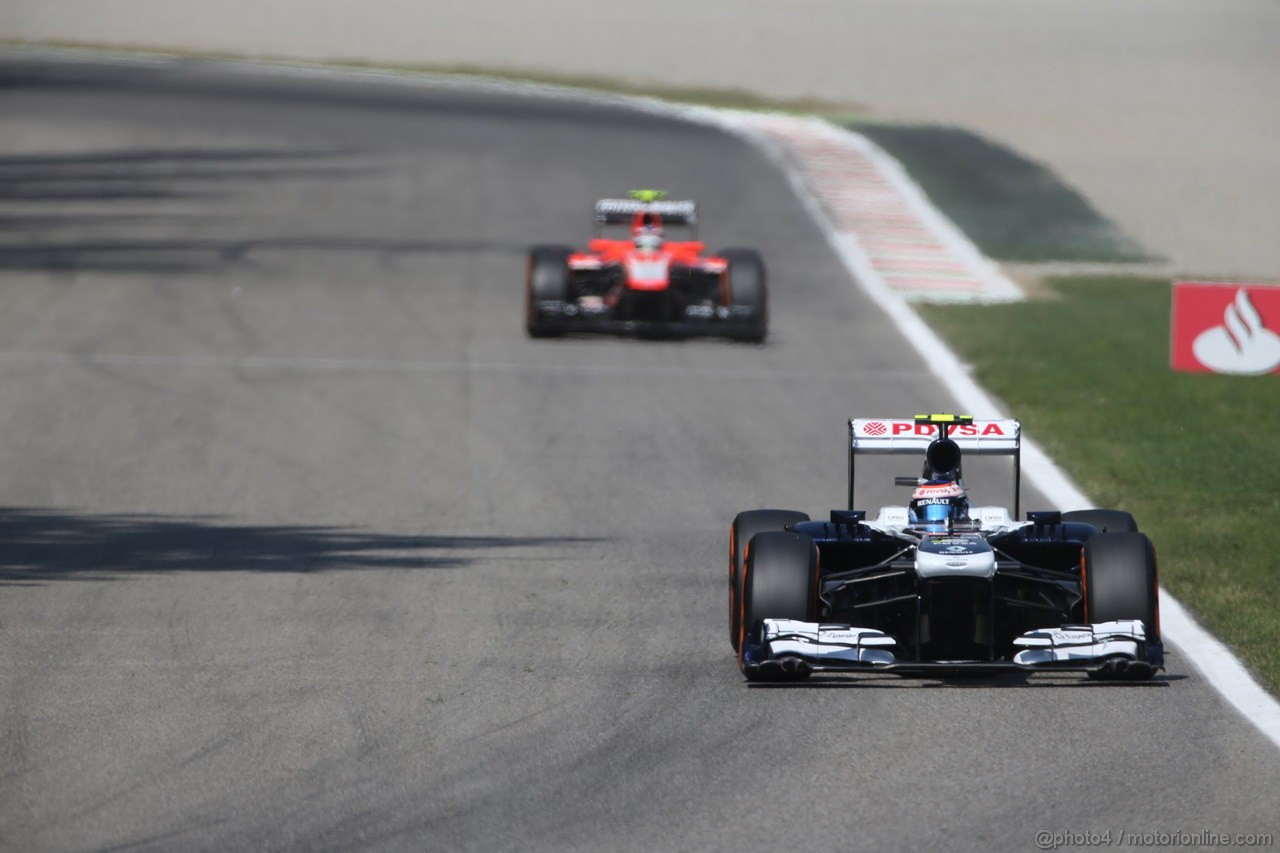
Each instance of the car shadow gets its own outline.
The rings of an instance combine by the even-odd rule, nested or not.
[[[497,549],[539,548],[600,541],[573,537],[395,535],[334,526],[230,524],[216,518],[193,518],[146,514],[84,514],[68,511],[12,507],[0,508],[0,586],[36,585],[61,580],[103,581],[174,572],[253,572],[312,573],[377,569],[460,569],[479,561],[482,553]]]

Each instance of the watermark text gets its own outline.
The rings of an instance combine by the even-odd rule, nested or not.
[[[1040,850],[1055,850],[1067,848],[1094,847],[1142,847],[1165,848],[1228,847],[1270,847],[1274,845],[1274,833],[1223,833],[1206,830],[1188,831],[1160,831],[1138,832],[1121,829],[1110,829],[1101,831],[1038,831],[1035,836],[1035,847]]]

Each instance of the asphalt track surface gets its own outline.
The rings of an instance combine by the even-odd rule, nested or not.
[[[788,690],[746,685],[725,637],[725,531],[736,510],[775,504],[820,513],[843,502],[845,418],[948,408],[948,394],[847,275],[783,177],[749,144],[714,130],[601,105],[484,90],[269,76],[195,61],[132,67],[5,62],[0,69],[0,388],[0,847],[12,850],[482,850],[486,851],[1031,850],[1038,832],[1279,832],[1280,754],[1173,653],[1168,672],[1146,686],[1098,685],[1069,675],[1010,682],[831,678]],[[767,345],[598,338],[532,341],[522,334],[520,283],[527,244],[585,238],[591,200],[637,185],[677,187],[700,201],[709,244],[758,246],[771,265],[774,331]],[[885,479],[867,490],[868,505],[901,499]]]

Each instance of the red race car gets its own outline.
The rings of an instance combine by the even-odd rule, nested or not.
[[[697,240],[697,210],[694,201],[670,201],[661,190],[632,191],[630,199],[602,199],[595,204],[596,235],[584,252],[564,246],[534,246],[529,253],[526,286],[526,330],[531,337],[550,337],[572,332],[598,332],[682,335],[720,335],[747,342],[763,342],[767,333],[767,280],[765,266],[758,252],[750,249],[726,249],[714,255],[704,255],[705,245]],[[605,238],[606,227],[630,225],[630,237]],[[667,240],[666,229],[674,226],[688,231],[688,240]]]

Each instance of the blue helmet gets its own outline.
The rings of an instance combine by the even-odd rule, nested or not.
[[[965,490],[958,480],[935,479],[920,484],[913,493],[908,509],[910,522],[931,531],[945,531],[951,525],[969,520],[969,504]]]

